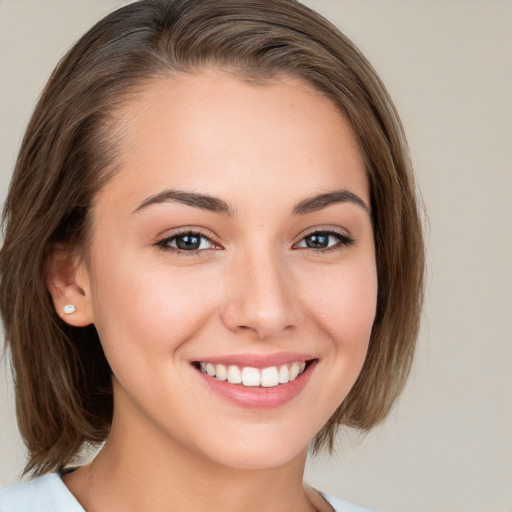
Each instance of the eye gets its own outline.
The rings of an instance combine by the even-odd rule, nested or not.
[[[323,251],[327,250],[340,249],[351,245],[355,242],[351,237],[345,234],[334,231],[317,231],[307,235],[294,246],[296,248],[301,248]]]
[[[197,232],[188,231],[186,232],[178,233],[158,241],[155,245],[164,249],[180,251],[193,252],[218,248],[218,246],[212,242],[209,238],[202,234]]]

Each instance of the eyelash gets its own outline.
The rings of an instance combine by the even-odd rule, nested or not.
[[[218,250],[220,246],[214,242],[211,238],[198,231],[186,230],[169,236],[157,241],[154,246],[163,250],[173,252],[180,255],[189,256],[198,255],[204,251],[213,249]],[[355,243],[355,239],[345,233],[331,229],[329,230],[319,230],[313,231],[303,236],[293,247],[311,237],[315,236],[332,237],[338,240],[334,245],[323,248],[303,247],[300,249],[310,252],[317,253],[325,253],[333,251],[339,251],[351,246]],[[170,246],[169,244],[185,236],[188,236],[200,239],[200,247],[204,240],[208,241],[213,247],[205,248],[201,248],[189,250]]]
[[[213,247],[208,249],[218,249],[219,245],[214,242],[211,238],[198,231],[189,230],[185,230],[164,238],[158,241],[154,245],[158,248],[167,251],[173,252],[178,255],[191,256],[199,254],[207,249],[196,249],[188,250],[170,246],[169,244],[183,237],[188,236],[200,239],[200,246],[204,240],[208,241]]]
[[[355,239],[349,235],[343,232],[332,229],[326,229],[324,230],[316,230],[309,233],[303,236],[298,243],[300,243],[304,241],[308,238],[315,236],[322,236],[330,238],[332,237],[338,240],[334,245],[323,248],[316,248],[304,247],[303,250],[310,251],[314,253],[326,253],[334,251],[339,251],[347,248],[355,244]]]

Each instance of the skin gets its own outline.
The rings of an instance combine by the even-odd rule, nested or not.
[[[349,123],[330,100],[296,78],[280,77],[255,86],[221,71],[211,69],[152,82],[119,113],[119,171],[96,196],[93,209],[92,240],[86,260],[60,250],[54,254],[48,283],[57,311],[72,326],[95,324],[112,370],[115,408],[111,433],[101,453],[91,463],[63,478],[66,484],[88,511],[174,510],[277,511],[330,509],[314,492],[303,488],[302,479],[308,444],[347,395],[363,366],[375,313],[377,284],[369,189],[363,159]],[[302,392],[280,408],[243,408],[212,391],[190,361],[229,354],[273,354],[285,351],[312,354],[317,361]],[[169,189],[211,195],[229,204],[232,216],[169,200],[140,207],[147,199]],[[347,190],[363,202],[341,201],[301,215],[292,213],[296,205],[310,197],[335,190]],[[183,228],[205,235],[200,251],[176,250],[174,235]],[[332,231],[326,248],[308,248],[304,238],[317,231]],[[75,303],[78,312],[64,316],[63,306]],[[338,234],[354,239],[347,245]],[[158,243],[167,238],[167,246]]]

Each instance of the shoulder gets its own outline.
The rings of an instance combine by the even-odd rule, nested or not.
[[[336,497],[330,495],[324,492],[318,491],[321,495],[333,508],[335,512],[377,512],[377,511],[361,507]]]
[[[34,479],[30,481],[20,483],[0,490],[0,512],[85,512],[78,502],[64,484],[58,474],[52,473]]]

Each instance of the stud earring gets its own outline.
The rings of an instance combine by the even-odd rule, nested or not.
[[[64,306],[64,313],[68,315],[73,313],[76,312],[77,309],[75,305],[71,304],[68,304]]]

